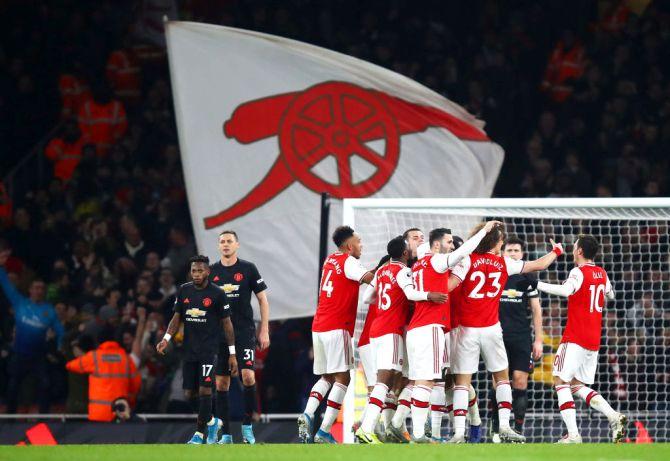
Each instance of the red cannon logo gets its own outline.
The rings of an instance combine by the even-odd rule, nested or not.
[[[285,93],[247,102],[238,106],[223,127],[225,136],[245,145],[277,135],[280,154],[266,175],[254,189],[236,203],[217,214],[204,219],[205,229],[211,229],[242,216],[263,205],[296,181],[317,193],[326,192],[337,198],[356,198],[369,196],[380,190],[391,178],[398,164],[401,149],[400,136],[424,131],[431,127],[445,128],[463,140],[488,141],[486,134],[478,128],[440,109],[412,103],[385,93],[344,82],[324,82],[311,87],[301,92]],[[353,179],[351,159],[357,155],[376,168],[370,177],[357,182]],[[315,166],[329,157],[333,158],[337,166],[337,182],[326,181],[313,170]],[[366,144],[372,141],[383,141],[384,147],[378,152]]]

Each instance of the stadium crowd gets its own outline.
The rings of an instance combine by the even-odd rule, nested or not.
[[[58,127],[38,148],[51,173],[19,194],[9,195],[0,186],[0,250],[12,252],[0,272],[33,302],[44,302],[55,319],[44,336],[31,336],[18,352],[16,338],[34,326],[14,318],[18,308],[4,288],[0,302],[0,398],[10,411],[35,411],[28,403],[39,401],[39,411],[86,412],[87,377],[66,372],[64,362],[96,347],[99,336],[110,331],[129,352],[134,339],[138,306],[148,309],[140,366],[142,381],[137,412],[191,411],[182,394],[178,373],[179,353],[160,357],[153,347],[166,329],[177,285],[186,279],[186,263],[195,250],[178,149],[165,52],[161,45],[141,43],[132,33],[138,2],[35,2],[9,2],[1,8],[11,26],[0,31],[0,168],[7,172],[54,126]],[[514,2],[510,8],[497,1],[452,2],[428,1],[424,7],[399,1],[335,1],[317,8],[299,0],[285,1],[228,2],[215,8],[205,2],[191,1],[181,13],[189,18],[278,34],[334,49],[380,64],[417,80],[457,102],[486,121],[488,134],[505,148],[507,159],[495,193],[500,196],[570,197],[575,196],[660,196],[668,193],[668,159],[662,154],[670,145],[670,63],[670,10],[659,1],[635,12],[621,2]],[[622,316],[608,312],[608,348],[601,366],[611,367],[611,376],[633,376],[639,382],[609,381],[609,394],[625,402],[640,402],[630,395],[670,390],[670,365],[666,354],[653,353],[670,347],[670,305],[666,298],[648,296],[620,300]],[[309,318],[271,323],[271,349],[257,354],[260,412],[294,412],[303,407],[312,382]],[[625,284],[658,284],[653,293],[669,293],[667,271],[660,267],[647,281],[627,272]],[[19,365],[28,358],[46,371],[39,378]],[[561,318],[560,305],[549,309],[551,321]],[[622,336],[627,327],[636,334]]]

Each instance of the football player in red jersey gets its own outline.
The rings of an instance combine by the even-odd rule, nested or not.
[[[568,279],[561,285],[533,281],[524,283],[526,288],[536,286],[539,291],[568,298],[568,310],[566,327],[554,360],[553,373],[560,412],[569,432],[558,443],[582,443],[576,421],[576,414],[573,395],[582,399],[592,408],[602,413],[608,418],[612,432],[612,441],[616,443],[621,441],[625,434],[627,420],[626,416],[614,410],[602,396],[588,386],[593,384],[597,367],[602,325],[602,313],[606,297],[610,300],[614,299],[614,291],[605,270],[593,263],[599,249],[599,243],[592,235],[580,235],[574,245],[572,254],[576,266],[570,271]]]
[[[395,378],[392,388],[393,394],[397,402],[396,409],[394,409],[392,404],[383,410],[382,415],[386,432],[385,437],[385,441],[394,441],[402,443],[409,443],[410,437],[405,424],[406,420],[411,408],[411,395],[413,390],[414,382],[408,379],[408,373],[407,360],[405,360],[405,365],[402,373]],[[409,268],[416,262],[417,256],[417,250],[420,245],[424,243],[425,239],[423,231],[417,227],[413,227],[408,229],[402,234],[405,241],[407,241],[410,253],[410,257],[407,264]],[[413,310],[413,303],[410,303],[410,311]],[[405,357],[406,355],[406,342],[405,344]]]
[[[378,311],[376,302],[370,302],[364,324],[356,346],[358,351],[359,358],[366,381],[368,397],[376,382],[377,371],[374,359],[373,348],[370,342],[370,329]],[[374,272],[380,267],[388,262],[391,257],[387,254],[381,258]],[[360,426],[362,421],[365,417],[365,410],[361,419],[353,424],[352,428],[352,432],[356,432]]]
[[[429,401],[434,381],[442,378],[442,371],[448,358],[445,354],[445,330],[450,328],[449,302],[439,304],[427,300],[416,302],[414,312],[407,328],[406,338],[409,367],[409,379],[415,381],[412,397],[412,405],[411,410],[413,426],[413,441],[417,443],[429,443],[430,439],[425,435],[425,425],[429,408]],[[492,221],[482,225],[481,229],[457,250],[453,252],[453,239],[450,230],[445,228],[433,229],[429,235],[430,252],[418,260],[412,268],[414,286],[421,291],[447,292],[456,286],[458,282],[450,281],[449,272],[463,257],[468,255],[477,247],[484,237],[500,223]]]
[[[312,388],[305,410],[298,419],[299,436],[303,443],[337,443],[329,431],[337,417],[350,380],[350,371],[354,367],[352,337],[356,319],[359,289],[360,283],[370,283],[373,277],[373,273],[365,269],[359,261],[362,250],[361,237],[349,226],[341,226],[335,229],[332,237],[338,251],[327,257],[323,266],[318,304],[312,327],[312,333],[314,357],[314,374],[322,376]],[[312,423],[314,414],[322,399],[328,394],[327,408],[320,428],[312,440]]]
[[[463,258],[453,270],[451,276],[457,285],[461,285],[461,294],[457,314],[459,322],[454,344],[451,370],[455,377],[455,384],[453,397],[454,419],[454,435],[449,443],[463,443],[465,439],[465,421],[467,413],[469,388],[472,376],[478,369],[480,354],[484,360],[487,370],[493,374],[498,404],[500,435],[501,441],[523,443],[526,439],[510,427],[509,422],[512,398],[508,369],[508,361],[502,337],[502,330],[498,319],[499,299],[509,275],[544,270],[563,253],[562,246],[551,241],[553,248],[551,252],[534,261],[515,260],[501,256],[501,250],[505,240],[504,226],[499,226],[486,235],[472,254]],[[472,232],[479,232],[483,225],[479,224]]]
[[[402,236],[397,236],[388,243],[387,252],[391,257],[390,261],[379,268],[364,295],[364,302],[369,303],[376,301],[378,311],[370,329],[370,338],[374,351],[374,359],[377,370],[376,384],[369,397],[361,427],[355,433],[360,443],[381,443],[374,431],[385,403],[389,399],[390,389],[395,377],[401,374],[405,361],[404,330],[409,310],[409,301],[430,301],[439,305],[447,301],[447,293],[417,291],[413,286],[411,270],[406,265],[410,255],[408,244]]]

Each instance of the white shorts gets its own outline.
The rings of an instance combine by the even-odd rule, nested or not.
[[[409,380],[431,380],[442,379],[442,374],[445,342],[443,329],[441,325],[433,324],[409,330],[406,334]]]
[[[598,362],[598,351],[594,351],[586,349],[579,345],[574,343],[561,343],[557,351],[553,364],[552,375],[558,377],[565,382],[570,383],[573,378],[585,384],[592,384],[594,383]]]
[[[353,369],[353,348],[351,336],[347,330],[340,329],[323,332],[312,332],[314,359],[313,370],[315,375],[321,375],[340,372],[344,372]]]
[[[375,385],[377,381],[377,369],[375,365],[374,351],[371,343],[358,347],[358,351],[360,362],[362,366],[366,381],[367,387],[370,387]]]
[[[445,344],[443,358],[443,368],[450,368],[452,353],[452,343],[451,336],[452,338],[451,331],[446,333],[445,334]]]
[[[453,374],[472,374],[478,372],[480,354],[488,372],[496,372],[508,369],[508,360],[503,340],[502,329],[499,322],[495,324],[488,327],[471,327],[459,326],[455,331],[455,342],[452,346],[453,352],[451,363],[451,369]]]
[[[380,337],[370,339],[374,353],[374,360],[377,370],[387,370],[402,371],[405,360],[405,354],[404,339],[401,335],[395,334],[387,334]]]

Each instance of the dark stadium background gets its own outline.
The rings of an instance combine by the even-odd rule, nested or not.
[[[142,356],[143,384],[136,411],[145,413],[182,412],[185,406],[179,385],[171,382],[179,363],[178,355],[156,356],[153,346],[164,330],[171,305],[171,287],[185,279],[185,263],[195,250],[181,169],[165,50],[145,45],[132,33],[143,2],[123,1],[19,1],[0,3],[0,177],[4,188],[0,197],[0,247],[13,250],[7,269],[21,289],[38,275],[48,283],[48,296],[66,330],[62,351],[52,342],[47,355],[50,411],[64,413],[86,412],[86,376],[68,375],[63,364],[73,357],[73,343],[85,350],[95,347],[97,332],[111,324],[126,344],[133,341],[135,306],[149,305],[151,336]],[[178,18],[227,25],[285,36],[356,56],[402,73],[447,96],[487,122],[487,133],[506,150],[506,160],[494,194],[501,197],[662,196],[668,194],[668,151],[670,137],[670,2],[652,1],[641,15],[620,10],[618,1],[359,1],[355,0],[215,1],[178,1]],[[126,49],[133,53],[141,68],[138,99],[118,98],[127,111],[128,127],[103,156],[89,146],[82,146],[82,158],[69,180],[54,179],[54,164],[44,155],[50,142],[63,136],[69,120],[64,116],[59,78],[70,73],[95,88],[108,84],[105,68],[112,52]],[[298,412],[313,381],[308,318],[272,323],[270,352],[258,354],[259,413]],[[568,50],[579,53],[579,76],[566,80],[567,96],[559,102],[543,83],[551,55],[565,43]],[[12,348],[13,318],[8,301],[0,297],[0,402],[5,402]],[[19,412],[37,412],[37,380],[28,378],[21,392]],[[669,363],[655,363],[643,379],[670,372]],[[661,322],[650,325],[653,344],[661,344]],[[144,244],[137,253],[127,248]]]

